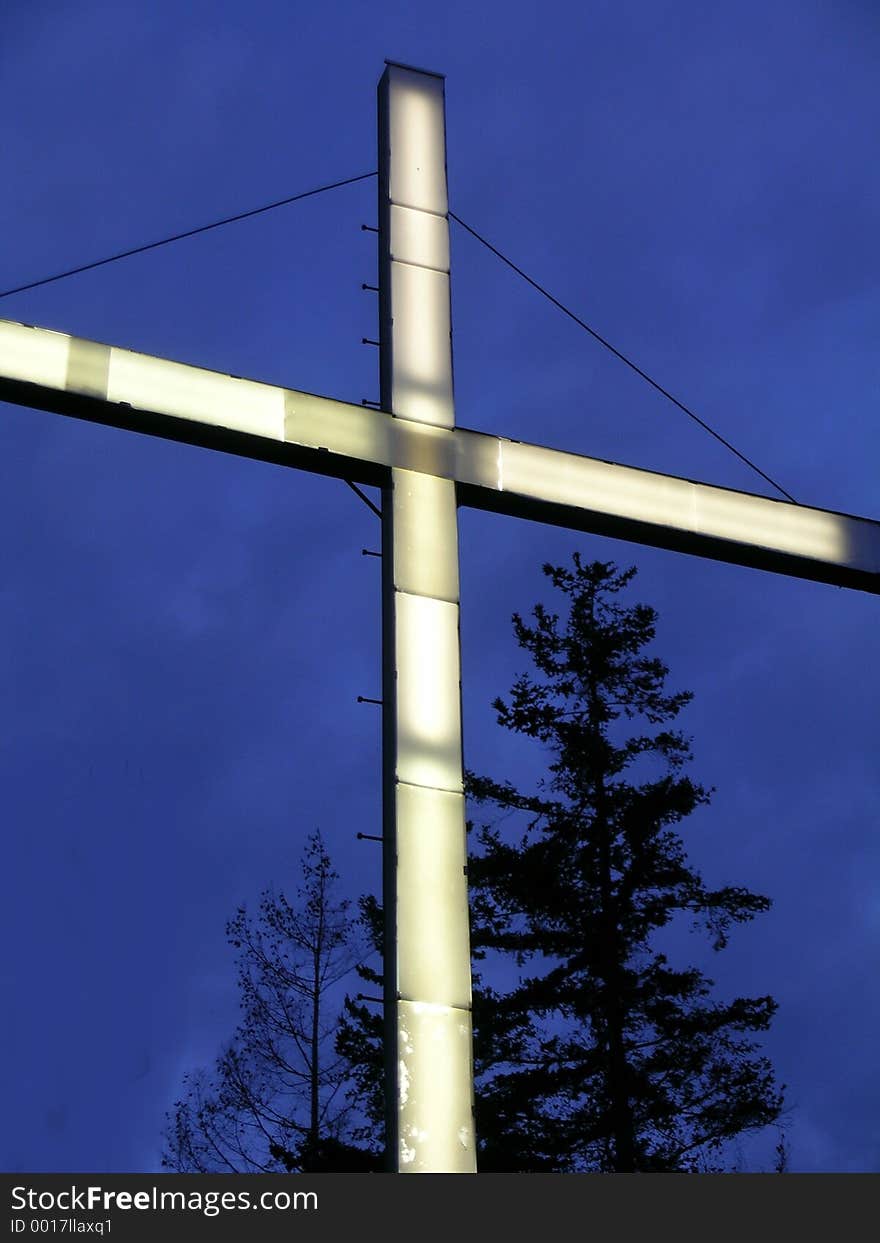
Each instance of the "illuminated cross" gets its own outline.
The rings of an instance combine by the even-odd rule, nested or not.
[[[880,523],[645,471],[454,427],[443,77],[389,62],[379,84],[380,408],[374,410],[202,369],[8,321],[0,321],[0,399],[382,488],[383,644],[383,890],[385,913],[385,1038],[390,1166],[402,1172],[473,1172],[476,1168],[471,1040],[471,974],[466,877],[465,811],[462,778],[457,505],[472,507],[880,594]]]

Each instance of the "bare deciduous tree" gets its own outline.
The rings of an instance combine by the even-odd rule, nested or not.
[[[302,862],[303,879],[294,906],[280,893],[264,890],[255,919],[241,906],[226,928],[229,943],[238,951],[238,980],[243,1018],[228,1047],[219,1055],[212,1072],[196,1071],[185,1076],[183,1094],[167,1117],[162,1165],[178,1172],[271,1172],[370,1168],[372,1157],[353,1142],[356,1132],[349,1063],[335,1048],[340,1004],[337,987],[365,955],[357,924],[349,915],[350,902],[336,895],[338,878],[317,830],[308,839]]]

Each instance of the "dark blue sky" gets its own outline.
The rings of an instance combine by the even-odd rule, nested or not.
[[[457,212],[807,504],[877,518],[880,167],[876,158],[880,18],[869,2],[499,4],[327,3],[14,3],[6,8],[1,49],[4,288],[376,166],[375,89],[386,56],[447,74],[450,205]],[[342,483],[2,405],[0,635],[4,1046],[0,1169],[101,1172],[157,1169],[161,1123],[187,1069],[209,1062],[236,1020],[234,974],[223,923],[269,883],[293,889],[304,835],[320,826],[351,894],[379,882],[379,848],[354,836],[380,828],[379,712],[355,697],[379,694],[379,587],[377,519]],[[490,704],[523,666],[508,620],[546,594],[540,563],[581,553],[640,566],[633,595],[660,610],[657,651],[671,667],[670,685],[696,692],[682,725],[695,737],[694,777],[718,791],[684,833],[708,883],[747,885],[776,904],[715,958],[695,940],[689,953],[717,979],[719,993],[774,994],[781,1006],[766,1048],[789,1092],[793,1169],[877,1170],[880,902],[877,598],[463,510],[462,626],[466,764],[500,777],[539,772],[540,758],[496,728]],[[376,280],[374,184],[370,181],[2,302],[2,316],[355,402],[377,396],[375,297],[359,287]],[[761,480],[460,231],[452,228],[457,420],[463,425],[737,488],[767,493]],[[769,1163],[772,1139],[742,1150],[752,1169]]]

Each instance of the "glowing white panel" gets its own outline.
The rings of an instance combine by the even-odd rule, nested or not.
[[[449,285],[448,276],[428,268],[392,263],[391,268],[391,292],[393,323],[393,349],[392,408],[396,416],[440,426],[453,426]]]
[[[461,759],[459,621],[458,606],[449,602],[397,592],[395,596],[396,621],[397,715],[397,776],[400,781],[458,792],[462,790]]]
[[[585,508],[651,523],[666,523],[673,516],[691,530],[693,497],[688,494],[686,481],[642,472],[529,444],[501,441],[493,474],[503,490],[557,504]]]
[[[459,580],[456,501],[454,482],[410,471],[398,471],[395,475],[394,520],[395,524],[394,555],[394,582],[399,591],[455,602],[459,600]]]
[[[497,473],[507,491],[539,500],[592,511],[833,564],[852,563],[845,517],[840,515],[643,471],[525,444],[500,442]]]
[[[64,387],[65,391],[107,400],[109,370],[111,357],[114,351],[108,346],[80,339],[70,338],[67,373]]]
[[[822,561],[837,562],[846,560],[845,534],[843,525],[835,515],[798,506],[712,488],[697,488],[691,485],[695,498],[694,531],[754,546],[765,547]]]
[[[108,399],[112,402],[124,402],[157,412],[278,440],[284,440],[284,391],[279,388],[120,350],[112,350],[110,361]]]
[[[398,811],[397,851],[399,874],[406,882],[399,887],[397,902],[398,953],[398,990],[402,997],[468,1008],[471,1002],[466,873],[466,841],[464,795],[400,783],[397,789]]]
[[[457,479],[457,449],[459,442],[458,434],[451,429],[411,422],[405,419],[393,418],[389,423],[391,438],[391,452],[390,463],[398,468],[451,480]]]
[[[390,248],[392,260],[406,263],[426,266],[448,273],[450,256],[448,223],[446,218],[391,204],[390,210]]]
[[[388,64],[390,144],[392,154],[389,190],[389,197],[393,203],[445,215],[448,209],[446,182],[444,96],[444,83],[442,78],[410,70],[404,67]]]
[[[399,1001],[398,1006],[399,1110],[399,1172],[471,1173],[475,1167],[471,1058],[472,1036],[469,1011],[421,1002]]]
[[[380,412],[291,390],[283,390],[285,411],[284,424],[284,438],[287,443],[305,448],[324,449],[336,456],[368,461],[390,466],[394,460],[391,445],[392,421]]]
[[[17,381],[46,386],[51,389],[63,390],[66,379],[70,337],[65,334],[37,328],[10,321],[0,321],[0,367],[4,376]]]

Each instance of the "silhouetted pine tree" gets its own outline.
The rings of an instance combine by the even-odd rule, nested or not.
[[[467,790],[473,803],[526,817],[515,841],[488,823],[474,831],[469,869],[473,951],[485,980],[477,978],[474,1001],[477,1125],[481,1170],[691,1171],[715,1168],[726,1140],[773,1124],[782,1109],[782,1094],[752,1035],[767,1029],[777,1005],[770,997],[713,1000],[712,981],[696,968],[677,968],[651,944],[656,934],[682,914],[707,931],[715,950],[724,949],[731,927],[769,909],[770,900],[737,886],[709,890],[688,862],[675,825],[710,799],[708,792],[685,775],[690,741],[670,725],[693,696],[665,691],[667,667],[644,651],[655,637],[656,612],[644,604],[626,606],[617,599],[636,573],[601,562],[586,564],[575,554],[573,569],[545,566],[543,571],[568,603],[564,621],[538,603],[530,625],[514,614],[514,633],[538,672],[515,680],[509,700],[494,701],[500,725],[536,740],[550,754],[549,775],[531,792],[507,782],[468,773]]]

